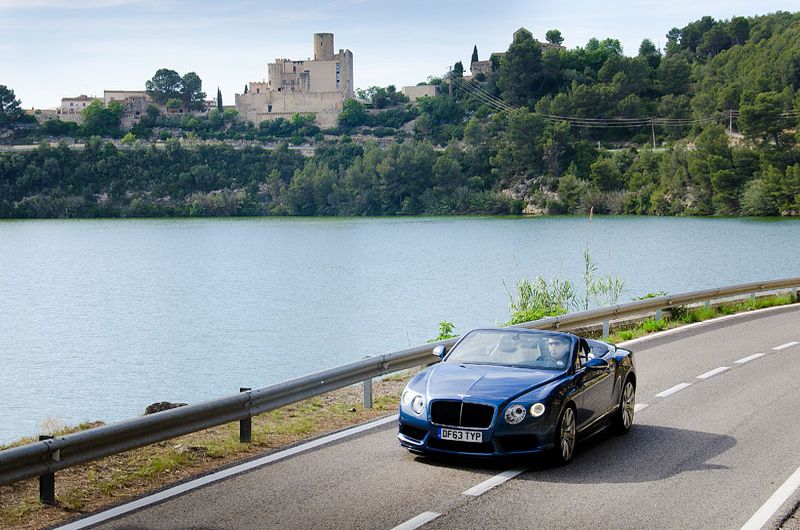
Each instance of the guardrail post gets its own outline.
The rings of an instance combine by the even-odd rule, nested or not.
[[[55,478],[53,472],[42,475],[39,476],[39,498],[42,503],[52,506],[56,506],[55,491]],[[53,436],[47,435],[39,435],[39,441],[54,439]]]
[[[602,326],[602,338],[607,338],[609,335],[609,322],[608,320],[604,320]]]
[[[704,307],[706,310],[710,310],[711,308],[711,300],[706,300],[704,303]]]
[[[372,378],[368,378],[362,382],[363,392],[363,405],[365,409],[369,409],[373,408],[373,395]],[[368,359],[373,356],[367,355],[364,359]]]
[[[247,418],[240,420],[240,443],[251,443],[252,435],[252,417],[248,416]],[[249,387],[240,387],[240,392],[247,392],[252,389]]]
[[[363,404],[365,409],[370,409],[373,407],[372,386],[372,378],[363,381]]]
[[[660,308],[656,310],[655,315],[655,320],[659,321],[662,320],[662,309]]]
[[[792,303],[797,303],[798,299],[798,290],[797,290],[793,288],[790,292],[790,298]]]

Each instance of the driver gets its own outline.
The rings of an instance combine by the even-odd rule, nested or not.
[[[548,340],[548,345],[547,354],[543,356],[542,360],[550,362],[560,367],[566,366],[569,360],[570,346],[570,341],[565,338],[556,336],[551,336]]]

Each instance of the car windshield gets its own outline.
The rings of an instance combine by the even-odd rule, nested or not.
[[[466,335],[446,358],[446,362],[454,362],[474,364],[492,364],[554,370],[563,370],[568,366],[575,339],[565,334],[536,331],[510,330],[475,330]]]

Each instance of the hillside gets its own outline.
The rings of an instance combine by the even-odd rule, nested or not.
[[[440,96],[409,104],[392,90],[373,87],[362,95],[370,98],[372,110],[354,100],[347,102],[338,129],[320,131],[305,118],[254,127],[217,114],[179,120],[153,114],[128,133],[129,150],[120,150],[93,137],[85,150],[42,148],[32,154],[0,153],[0,217],[34,217],[164,215],[371,215],[479,213],[622,213],[668,215],[800,215],[800,14],[781,12],[765,16],[716,21],[709,16],[669,31],[663,52],[645,39],[635,56],[625,55],[618,41],[593,39],[576,49],[545,49],[523,31],[502,56],[493,58],[491,71],[469,78],[459,62],[449,77],[427,81],[440,86]],[[227,141],[314,143],[317,155],[307,160],[283,148],[272,151],[226,145],[192,147],[194,138]],[[90,132],[49,122],[40,128],[20,128],[14,141],[90,136]],[[158,150],[149,142],[169,138],[167,150]]]

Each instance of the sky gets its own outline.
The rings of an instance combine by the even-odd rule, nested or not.
[[[234,93],[241,92],[247,82],[265,79],[267,64],[276,58],[305,59],[313,55],[312,38],[317,31],[335,33],[335,49],[345,48],[353,51],[355,87],[413,85],[432,76],[441,76],[459,59],[467,67],[475,44],[482,60],[492,52],[507,50],[514,31],[523,25],[542,41],[548,29],[559,29],[568,48],[584,46],[591,37],[620,39],[626,54],[635,55],[642,40],[648,38],[663,48],[667,31],[710,14],[716,19],[800,10],[800,0],[661,0],[618,0],[611,2],[580,0],[507,0],[500,2],[480,2],[472,0],[294,0],[281,2],[265,0],[0,0],[0,84],[13,89],[25,108],[55,108],[63,96],[102,95],[104,90],[141,90],[158,68],[170,68],[182,74],[193,70],[202,78],[204,91],[212,98],[220,87],[225,105],[234,103]]]

